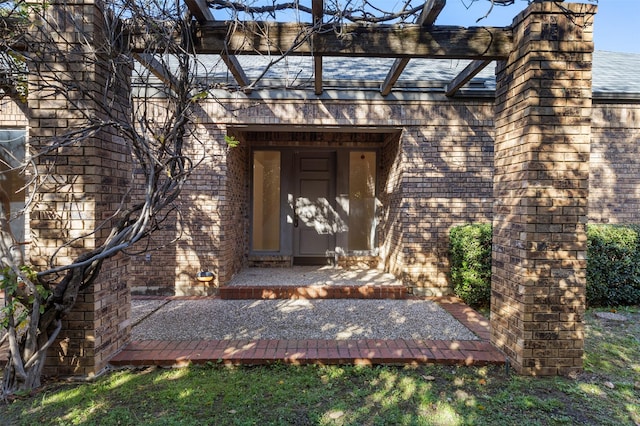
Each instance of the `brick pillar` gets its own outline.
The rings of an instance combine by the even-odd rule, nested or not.
[[[30,65],[29,96],[29,143],[36,152],[57,138],[75,130],[86,128],[88,117],[103,119],[128,113],[128,94],[130,90],[129,63],[125,64],[114,80],[108,80],[110,69],[108,60],[110,42],[103,37],[104,19],[100,3],[92,0],[73,0],[62,3],[52,2],[47,5],[48,20],[41,23],[46,27],[44,33],[33,30],[33,61]],[[28,247],[30,260],[40,270],[46,269],[50,256],[57,252],[56,266],[68,264],[80,254],[99,245],[108,235],[109,225],[94,233],[90,233],[102,222],[109,219],[118,208],[126,189],[130,186],[130,158],[123,140],[113,128],[102,128],[87,138],[36,159],[39,171],[40,192],[36,195],[30,217],[31,243]],[[79,295],[74,310],[63,319],[63,328],[56,343],[50,348],[44,373],[48,375],[93,376],[104,368],[109,358],[123,346],[129,337],[131,309],[126,257],[117,256],[105,262],[98,280]],[[102,104],[107,86],[108,109]],[[58,52],[46,51],[55,45]]]
[[[553,2],[540,2],[531,5],[513,20],[514,50],[506,61],[500,62],[497,68],[493,261],[491,312],[492,342],[508,355],[517,372],[532,375],[562,375],[582,368],[586,270],[586,232],[590,144],[592,27],[596,6],[564,3],[561,8]]]

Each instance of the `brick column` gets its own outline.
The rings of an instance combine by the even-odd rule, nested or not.
[[[104,20],[101,3],[90,0],[73,0],[60,3],[54,2],[47,5],[48,20],[41,23],[46,27],[43,34],[34,29],[33,58],[29,83],[29,143],[35,152],[71,131],[86,128],[88,116],[103,119],[128,113],[128,96],[130,89],[130,69],[126,63],[115,80],[108,80],[110,69],[107,60],[109,41],[103,36]],[[46,269],[50,256],[56,252],[56,266],[68,264],[80,254],[97,246],[106,238],[110,229],[109,224],[95,233],[90,233],[117,210],[126,190],[130,185],[130,156],[122,139],[114,129],[102,128],[86,139],[36,159],[39,171],[40,192],[36,195],[30,217],[31,243],[28,247],[30,260],[40,270]],[[101,371],[109,359],[130,338],[130,294],[127,273],[128,258],[119,255],[105,262],[98,280],[79,294],[74,310],[63,319],[63,328],[56,343],[50,348],[44,373],[50,375],[92,376]],[[106,86],[111,103],[107,110],[100,107]],[[49,50],[52,46],[58,49],[55,53]]]
[[[509,356],[514,368],[524,375],[563,375],[582,368],[586,270],[586,232],[590,142],[591,98],[592,25],[596,7],[591,5],[541,2],[531,5],[513,20],[514,50],[507,60],[499,63],[497,69],[493,261],[491,312],[492,342]]]

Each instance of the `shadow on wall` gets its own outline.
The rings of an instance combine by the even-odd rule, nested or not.
[[[549,18],[541,15],[531,15],[518,25],[530,25],[529,19],[543,20],[540,36],[544,41],[533,41],[526,47],[536,61],[504,61],[498,65],[495,159],[491,317],[492,342],[508,356],[519,373],[533,375],[564,375],[581,369],[584,332],[582,320],[585,308],[587,207],[589,186],[590,118],[584,111],[591,112],[591,56],[588,43],[580,47],[585,51],[567,52],[547,52],[546,47],[561,36],[583,41],[584,28],[579,26],[578,16]],[[522,76],[530,76],[524,90],[516,83]],[[527,110],[526,116],[513,112]],[[567,74],[566,69],[577,70]]]
[[[589,189],[589,223],[608,223],[627,224],[640,223],[640,186],[637,181],[640,174],[640,106],[620,104],[594,104],[592,111],[592,128]]]
[[[449,292],[449,231],[452,226],[472,222],[491,220],[493,201],[493,103],[482,104],[472,110],[462,101],[452,103],[431,105],[426,118],[433,120],[430,126],[408,127],[403,140],[403,199],[402,203],[405,275],[405,281],[415,288],[414,292],[428,294],[445,294]]]

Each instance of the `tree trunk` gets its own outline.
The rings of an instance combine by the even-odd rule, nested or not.
[[[41,323],[48,320],[44,317],[53,317],[55,316],[36,315],[34,319],[39,320],[40,324],[36,328],[38,336],[32,340],[26,335],[17,336],[15,323],[11,320],[8,328],[9,350],[9,358],[3,374],[2,396],[5,397],[12,394],[29,392],[41,385],[41,377],[43,368],[46,361],[47,350],[55,340],[61,329],[62,324],[60,320],[55,320],[55,327],[49,335],[46,330],[48,328]]]
[[[10,360],[4,371],[3,382],[3,396],[18,394],[25,392],[29,392],[37,388],[41,385],[41,375],[46,357],[46,351],[38,355],[38,359],[34,362],[30,368],[24,369],[24,375],[19,374],[14,363]]]

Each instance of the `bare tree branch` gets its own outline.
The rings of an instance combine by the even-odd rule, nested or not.
[[[198,89],[193,71],[197,61],[190,51],[190,22],[176,3],[148,2],[144,5],[134,1],[124,0],[109,3],[103,17],[102,34],[85,34],[81,14],[69,14],[66,5],[29,6],[28,13],[20,13],[17,6],[0,17],[0,58],[18,58],[5,61],[11,72],[7,85],[19,85],[20,70],[29,70],[29,97],[38,95],[42,100],[63,98],[76,117],[65,132],[32,140],[32,149],[21,164],[11,166],[12,171],[22,171],[29,177],[25,184],[29,195],[25,202],[27,210],[36,208],[46,194],[59,194],[73,204],[73,193],[66,190],[73,183],[68,176],[58,174],[58,163],[79,148],[92,146],[94,139],[102,133],[117,134],[131,156],[127,162],[132,168],[130,179],[132,186],[122,190],[119,206],[104,219],[98,217],[93,228],[67,238],[65,226],[60,228],[62,242],[50,255],[48,266],[37,270],[23,259],[9,225],[9,204],[3,202],[0,218],[0,273],[6,296],[2,316],[10,345],[10,360],[4,373],[2,395],[38,386],[47,348],[53,344],[62,327],[61,319],[73,309],[80,291],[95,282],[105,261],[150,237],[177,208],[175,204],[187,178],[204,157],[192,158],[195,147],[203,148],[192,123],[196,108],[193,92]],[[149,44],[148,50],[167,71],[175,73],[177,85],[164,101],[166,114],[152,118],[143,99],[134,99],[132,92],[124,103],[113,95],[121,81],[128,81],[134,64],[128,52],[125,28],[118,15],[143,24],[151,39],[163,41]],[[106,72],[99,86],[88,80],[75,78],[75,63],[87,68],[98,67]],[[75,251],[84,238],[98,242],[93,249],[82,251],[71,261],[63,260],[61,254]],[[29,31],[21,32],[4,16],[18,17],[29,23]],[[68,211],[51,211],[63,221],[71,220]],[[16,46],[29,47],[26,51],[15,51]],[[17,333],[20,324],[26,324],[23,332]],[[101,242],[98,235],[107,233]],[[142,247],[151,248],[148,242]]]
[[[410,2],[406,1],[402,9],[396,12],[390,11],[385,11],[373,5],[368,1],[364,0],[360,0],[356,6],[352,6],[353,1],[348,1],[342,8],[338,8],[339,2],[326,2],[327,6],[324,10],[324,15],[330,19],[341,22],[347,21],[355,22],[379,23],[392,21],[400,19],[404,20],[417,14],[422,10],[424,4],[411,8],[408,7]],[[239,13],[256,16],[263,15],[268,15],[275,18],[277,12],[288,11],[302,12],[312,16],[312,7],[302,5],[298,2],[285,2],[262,6],[250,6],[243,2],[237,2],[222,0],[211,0],[207,2],[214,10],[227,10],[237,17]]]

